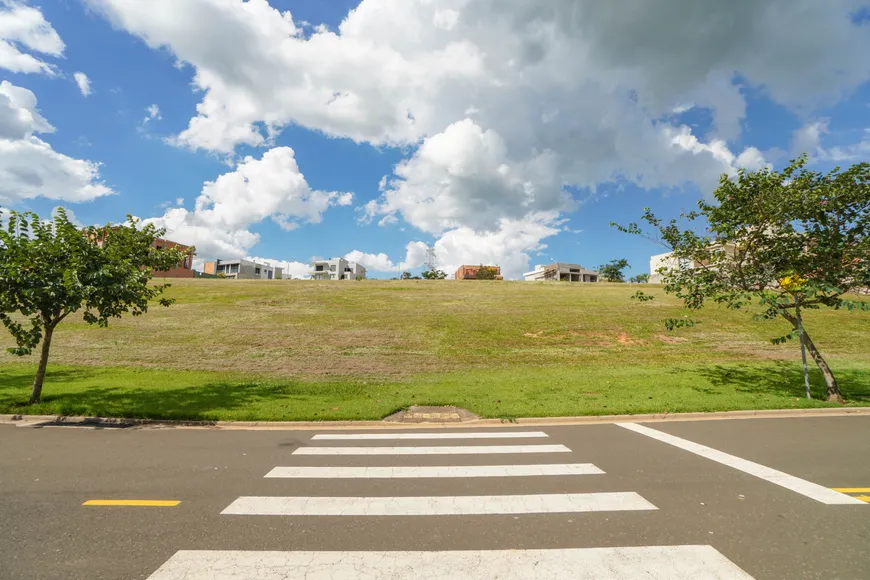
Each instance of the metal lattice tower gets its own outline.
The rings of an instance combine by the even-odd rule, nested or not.
[[[437,263],[436,260],[436,254],[434,246],[427,246],[427,257],[425,265],[426,265],[428,269],[432,271],[436,270]]]

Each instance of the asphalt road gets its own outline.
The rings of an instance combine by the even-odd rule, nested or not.
[[[75,427],[24,428],[0,424],[0,579],[137,579],[174,580],[184,578],[525,578],[788,579],[870,579],[870,503],[848,499],[862,493],[834,494],[828,488],[870,488],[870,416],[648,423],[644,426],[801,479],[783,486],[735,467],[615,424],[487,429],[430,429],[432,433],[542,432],[535,437],[410,440],[312,440],[331,431],[245,431],[182,429],[99,429]],[[175,507],[83,506],[88,500],[176,500]],[[322,467],[305,478],[263,477],[277,467]],[[522,466],[541,466],[579,470],[574,474],[532,475]],[[811,495],[826,493],[854,503],[828,504]],[[564,446],[563,451],[531,452],[539,445]],[[403,468],[370,472],[336,469],[352,468]],[[506,472],[487,478],[489,466],[500,466]],[[359,456],[331,449],[361,447]],[[358,434],[422,433],[376,430]],[[461,466],[478,467],[456,477]],[[418,448],[396,454],[392,447]]]

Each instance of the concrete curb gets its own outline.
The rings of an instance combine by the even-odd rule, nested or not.
[[[0,424],[9,424],[24,427],[61,426],[73,426],[117,428],[139,427],[156,429],[161,428],[211,429],[216,430],[316,430],[385,429],[395,430],[444,428],[455,429],[483,427],[533,425],[546,426],[600,424],[623,422],[651,422],[773,418],[822,417],[857,415],[870,415],[870,407],[727,411],[723,412],[706,412],[559,417],[520,418],[514,420],[496,419],[481,419],[459,423],[388,423],[381,421],[280,421],[273,422],[241,421],[198,421],[135,419],[41,415],[18,415],[0,414]]]

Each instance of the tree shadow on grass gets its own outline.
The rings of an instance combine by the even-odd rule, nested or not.
[[[35,369],[26,364],[19,367],[7,367],[0,370],[0,407],[7,408],[25,407],[31,390]],[[90,377],[88,373],[78,370],[57,370],[47,372],[45,390],[49,389],[48,382],[52,381],[56,384],[66,384],[84,380]]]
[[[42,404],[32,406],[25,405],[29,389],[22,389],[22,376],[17,373],[0,375],[0,409],[19,413],[77,416],[101,416],[146,419],[213,420],[227,413],[255,407],[264,402],[287,401],[297,397],[316,395],[318,390],[330,387],[290,381],[279,383],[252,381],[214,381],[203,384],[185,384],[181,378],[177,387],[167,389],[130,386],[105,386],[106,379],[97,377],[85,370],[58,370],[47,376]],[[62,387],[66,385],[83,388],[79,391],[70,392]],[[62,391],[54,394],[53,389]]]
[[[693,371],[706,378],[712,386],[721,389],[733,389],[740,393],[759,395],[772,395],[780,397],[806,397],[802,367],[786,363],[773,363],[767,366],[742,366],[716,365],[700,367]],[[870,403],[870,371],[850,370],[835,371],[834,372],[843,395],[848,403]],[[823,400],[825,391],[824,381],[817,369],[811,369],[810,380],[813,397]],[[699,391],[714,392],[713,389],[698,388]]]

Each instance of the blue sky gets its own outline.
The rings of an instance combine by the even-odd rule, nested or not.
[[[48,214],[58,205],[69,207],[83,224],[119,221],[128,213],[170,228],[169,238],[198,245],[200,259],[250,256],[284,262],[298,276],[311,258],[350,255],[366,264],[372,277],[391,277],[396,268],[421,269],[425,244],[435,244],[440,266],[451,270],[461,263],[499,262],[512,278],[534,264],[560,260],[593,267],[615,258],[628,258],[634,274],[648,271],[649,255],[663,251],[650,243],[618,233],[607,224],[636,220],[647,205],[666,218],[691,208],[714,188],[718,174],[783,164],[806,149],[819,170],[866,160],[870,154],[870,32],[865,1],[773,1],[775,18],[744,1],[697,10],[630,14],[614,0],[611,12],[584,0],[560,0],[547,9],[525,0],[506,6],[490,0],[367,0],[341,25],[360,1],[277,0],[154,0],[147,11],[140,0],[0,0],[0,40],[29,61],[0,56],[0,78],[14,97],[0,101],[0,141],[16,153],[0,163],[0,206]],[[28,128],[3,133],[3,115],[29,123]],[[91,93],[84,95],[73,75],[86,74]],[[720,39],[700,31],[730,27]],[[36,106],[27,103],[19,88],[34,94]],[[24,181],[21,167],[40,176]],[[55,129],[38,128],[35,114]]]

